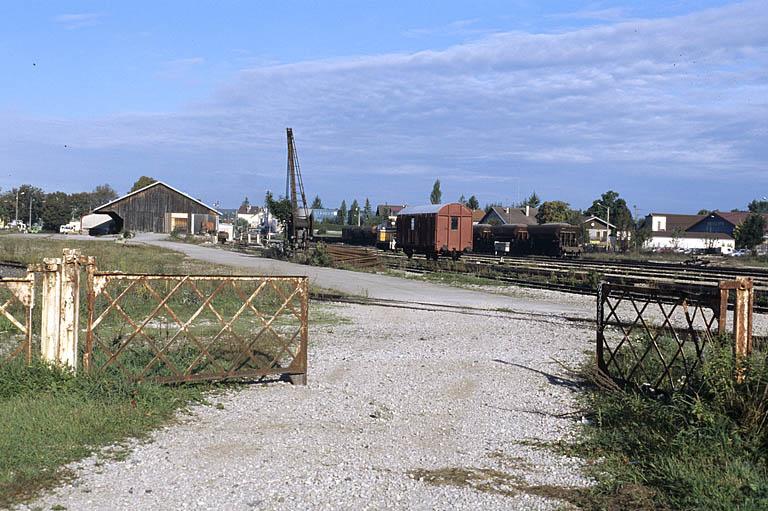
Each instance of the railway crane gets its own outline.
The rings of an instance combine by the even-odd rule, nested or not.
[[[313,235],[313,215],[307,204],[298,156],[296,149],[292,128],[286,128],[288,155],[286,185],[286,197],[290,197],[291,213],[286,226],[286,239],[288,248],[292,252],[306,249]],[[301,202],[297,201],[299,193]]]

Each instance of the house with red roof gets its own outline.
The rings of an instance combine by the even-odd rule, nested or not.
[[[650,226],[651,234],[645,246],[650,249],[695,250],[712,250],[727,254],[733,252],[735,245],[734,231],[751,213],[746,211],[724,212],[715,211],[705,215],[689,215],[658,213],[652,213],[646,217],[646,225]],[[768,215],[762,215],[768,220]]]

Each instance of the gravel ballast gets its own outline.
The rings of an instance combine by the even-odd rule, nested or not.
[[[540,496],[525,487],[581,488],[590,483],[581,475],[581,462],[530,444],[570,438],[581,418],[574,410],[575,390],[557,361],[577,366],[592,347],[593,331],[589,326],[556,318],[525,322],[497,312],[480,315],[355,305],[323,305],[345,322],[312,326],[309,356],[309,384],[304,387],[281,383],[245,386],[242,390],[211,398],[221,406],[197,406],[176,424],[154,433],[150,441],[136,444],[123,461],[106,461],[96,456],[72,465],[77,478],[22,508],[115,509],[560,509],[568,503]]]

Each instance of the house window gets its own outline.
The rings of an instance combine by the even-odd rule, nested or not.
[[[459,226],[459,218],[456,216],[452,216],[451,219],[451,230],[458,230]]]

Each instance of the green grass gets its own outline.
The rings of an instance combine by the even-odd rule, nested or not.
[[[28,367],[19,362],[0,365],[0,446],[0,508],[34,495],[36,491],[54,484],[67,474],[61,471],[60,466],[86,456],[103,446],[118,442],[130,437],[142,437],[150,430],[169,421],[176,411],[191,401],[200,401],[210,386],[164,386],[147,383],[133,383],[113,372],[94,377],[82,376],[75,377],[64,371],[37,363]]]
[[[21,262],[27,264],[40,263],[45,257],[61,257],[63,248],[80,249],[84,255],[95,256],[98,269],[108,271],[120,271],[128,273],[151,273],[174,274],[188,273],[207,274],[248,274],[246,269],[212,264],[187,258],[179,252],[137,244],[118,244],[113,241],[93,241],[52,239],[44,236],[36,237],[0,237],[0,260]]]
[[[399,270],[388,270],[387,274],[413,280],[417,280],[440,283],[457,287],[485,286],[504,287],[509,286],[509,283],[492,278],[482,277],[473,274],[465,273],[443,272],[433,272],[422,274],[407,273]]]
[[[590,472],[599,482],[592,492],[596,502],[621,501],[623,509],[689,509],[732,510],[768,509],[768,366],[765,352],[756,352],[747,363],[747,377],[743,384],[734,383],[735,368],[730,345],[723,340],[716,346],[712,346],[703,364],[694,374],[686,391],[666,396],[653,396],[640,390],[593,390],[584,394],[583,399],[594,425],[584,427],[582,442],[575,446],[574,452],[597,461]]]

